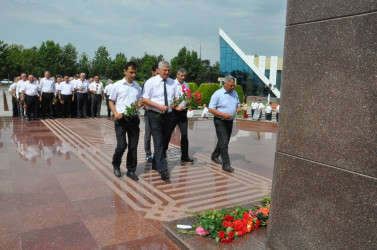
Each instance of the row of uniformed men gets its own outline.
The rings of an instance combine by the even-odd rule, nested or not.
[[[89,81],[85,79],[85,73],[76,74],[75,78],[67,76],[63,78],[58,77],[56,83],[54,77],[51,77],[49,72],[45,71],[45,77],[38,82],[32,74],[27,77],[23,72],[20,77],[16,77],[14,82],[9,88],[9,92],[12,96],[13,110],[13,116],[16,117],[24,118],[25,108],[26,106],[26,116],[27,120],[31,120],[31,114],[33,114],[35,120],[39,120],[39,109],[40,107],[43,118],[48,117],[52,118],[57,117],[70,117],[77,114],[81,117],[85,117],[91,113],[91,117],[100,116],[101,103],[105,95],[108,97],[111,88],[111,84],[104,89],[102,84],[99,80],[98,76],[89,79]],[[91,109],[87,109],[88,100],[91,104]],[[110,116],[110,111],[108,108],[108,116]]]

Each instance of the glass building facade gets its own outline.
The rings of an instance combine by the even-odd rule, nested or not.
[[[237,79],[237,85],[241,85],[243,89],[247,96],[257,96],[264,97],[271,93],[271,96],[275,96],[273,92],[270,92],[267,86],[249,66],[229,44],[220,36],[220,75],[223,77],[229,74],[233,76]],[[276,87],[280,92],[281,80],[281,70],[277,70],[276,77]],[[270,69],[266,69],[264,73],[267,78],[271,77],[270,76]]]

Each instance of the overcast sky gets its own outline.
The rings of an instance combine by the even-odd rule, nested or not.
[[[286,4],[286,0],[185,0],[170,1],[166,0],[29,0],[0,0],[0,39],[8,43],[22,44],[27,48],[34,46],[39,47],[42,41],[53,40],[62,46],[70,42],[76,47],[79,52],[86,52],[92,59],[98,47],[102,45],[106,47],[113,58],[117,52],[123,52],[128,59],[132,56],[141,57],[145,52],[155,55],[161,54],[170,61],[184,45],[190,50],[199,51],[201,39],[202,59],[210,59],[212,63],[219,60],[219,28],[223,29],[234,42],[247,54],[253,54],[282,57],[283,51]]]

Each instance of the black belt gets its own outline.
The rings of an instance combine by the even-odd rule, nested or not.
[[[161,114],[162,115],[170,113],[171,112],[158,112],[153,110],[149,110],[146,112],[151,112],[156,114],[159,115]]]
[[[230,122],[233,122],[233,119],[229,120],[222,118],[221,118],[214,116],[214,120],[218,120]]]
[[[92,95],[101,95],[103,94],[98,94],[92,93]]]

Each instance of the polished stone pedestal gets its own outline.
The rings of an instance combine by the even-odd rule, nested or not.
[[[377,48],[377,1],[365,0],[345,1],[331,0],[327,1],[311,0],[288,0],[286,32],[280,120],[276,151],[271,207],[271,222],[269,226],[267,247],[273,249],[377,249],[377,209],[376,205],[377,191],[377,112],[376,103],[377,97],[376,76]]]

